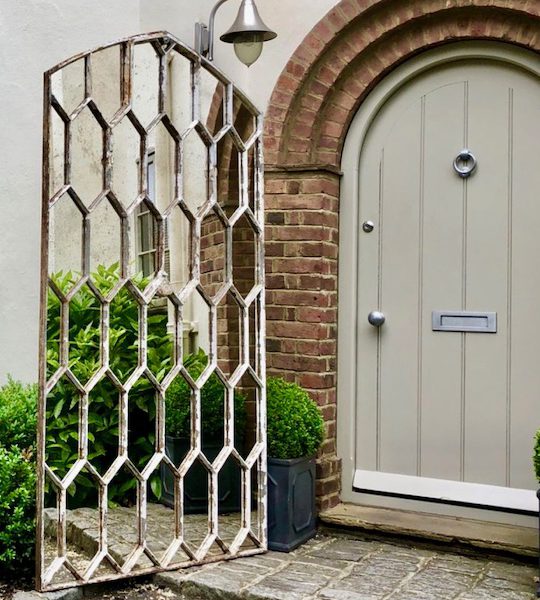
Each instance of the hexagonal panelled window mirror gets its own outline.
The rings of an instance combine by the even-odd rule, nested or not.
[[[47,591],[261,553],[266,549],[266,466],[262,156],[262,116],[239,90],[212,64],[166,32],[133,37],[68,59],[45,74],[40,385],[38,452],[37,589]]]

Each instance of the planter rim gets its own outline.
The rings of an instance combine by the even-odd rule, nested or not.
[[[268,464],[273,464],[286,466],[287,465],[294,465],[303,462],[307,462],[316,460],[314,455],[312,456],[307,456],[294,459],[281,459],[275,458],[268,456]]]

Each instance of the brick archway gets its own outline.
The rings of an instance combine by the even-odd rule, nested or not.
[[[266,163],[268,334],[268,364],[270,372],[298,382],[310,391],[321,407],[325,418],[327,438],[318,459],[318,500],[320,509],[327,508],[339,502],[340,480],[340,462],[336,455],[336,360],[338,221],[341,153],[349,125],[365,97],[386,74],[411,57],[442,44],[468,40],[491,40],[509,43],[540,52],[540,7],[535,0],[348,0],[342,0],[310,32],[292,56],[276,84],[267,113],[265,131]]]

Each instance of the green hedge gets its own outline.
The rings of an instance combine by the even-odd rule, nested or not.
[[[534,470],[537,480],[540,484],[540,429],[536,433],[534,441],[533,464]]]
[[[35,487],[36,481],[35,466],[32,453],[28,450],[22,451],[16,446],[9,450],[0,446],[0,573],[23,575],[29,575],[33,567],[32,562],[34,554],[35,534]]]
[[[78,394],[73,385],[63,377],[47,398],[47,421],[46,460],[51,469],[62,478],[78,457]],[[74,296],[69,305],[69,367],[84,385],[98,369],[100,364],[101,310],[99,301],[87,286],[83,286]],[[108,379],[102,379],[91,391],[89,399],[89,458],[100,473],[104,474],[118,453],[119,414],[118,407],[119,392]],[[139,326],[139,306],[129,290],[124,286],[110,304],[110,369],[121,382],[125,382],[137,365]],[[130,392],[129,414],[130,428],[130,458],[141,470],[154,452],[155,434],[155,391],[148,380],[143,378],[134,385]],[[148,367],[159,382],[173,365],[173,340],[167,330],[168,316],[166,306],[148,315]],[[48,296],[47,344],[47,365],[50,377],[59,367],[60,313],[60,299],[50,290]],[[70,509],[79,506],[96,506],[97,490],[95,482],[83,472],[68,489]],[[134,502],[137,482],[131,474],[121,471],[109,485],[109,501],[111,505],[128,505]],[[114,264],[109,267],[99,266],[90,276],[101,293],[107,294],[119,281],[119,264]],[[57,288],[64,293],[71,290],[81,275],[71,272],[60,272],[51,276]],[[139,289],[144,289],[149,280],[137,275],[132,280]],[[155,472],[150,481],[152,489],[159,490],[159,472]]]
[[[35,486],[36,480],[34,455],[36,427],[37,385],[25,386],[10,379],[0,390],[0,573],[10,575],[30,575],[33,570],[33,563],[35,536]]]
[[[0,388],[0,446],[7,448],[14,446],[24,449],[35,446],[37,415],[37,385],[24,385],[9,378],[8,383]]]

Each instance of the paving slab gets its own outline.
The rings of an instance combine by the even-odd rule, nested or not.
[[[413,543],[399,542],[392,543],[373,539],[351,539],[340,534],[330,535],[320,535],[296,551],[288,554],[271,552],[256,557],[209,565],[187,571],[167,573],[156,576],[155,583],[185,595],[188,600],[203,598],[211,600],[488,600],[531,600],[535,599],[537,567],[525,562],[480,553],[476,555],[464,555],[438,547],[415,547]]]

